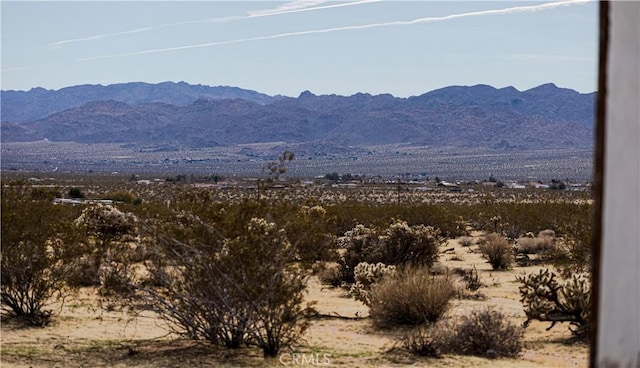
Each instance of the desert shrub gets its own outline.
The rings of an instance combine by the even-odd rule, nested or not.
[[[233,238],[212,237],[205,243],[173,238],[158,233],[163,228],[156,228],[155,239],[158,244],[154,249],[154,258],[148,260],[149,273],[155,277],[154,283],[162,287],[150,287],[143,282],[135,285],[135,302],[152,310],[169,323],[173,330],[194,339],[204,339],[214,344],[234,348],[251,345],[260,347],[266,356],[276,356],[280,350],[296,342],[308,326],[304,316],[307,309],[302,307],[307,278],[306,271],[296,265],[296,250],[287,239],[284,229],[279,228],[273,223],[260,218],[252,218],[245,224],[243,233]]]
[[[482,240],[479,244],[479,249],[491,265],[494,270],[505,270],[510,268],[513,263],[513,254],[510,243],[503,237],[497,234],[492,233],[484,236]]]
[[[472,268],[465,269],[459,268],[455,268],[452,273],[459,275],[462,279],[465,285],[466,290],[472,291],[476,291],[484,285],[480,279],[479,275],[475,266]]]
[[[73,187],[68,191],[68,195],[70,198],[74,198],[81,199],[86,197],[86,196],[83,191],[79,188],[75,187]]]
[[[314,206],[302,206],[294,213],[288,219],[285,224],[285,229],[288,237],[297,250],[297,258],[306,266],[318,261],[334,261],[338,258],[335,248],[335,237],[332,233],[333,219],[328,216],[326,210],[321,206],[318,205]]]
[[[409,226],[405,221],[395,220],[387,227],[382,229],[368,228],[362,225],[357,225],[351,230],[346,232],[344,236],[338,239],[338,244],[345,250],[340,261],[345,282],[354,283],[354,269],[361,262],[376,264],[381,263],[388,265],[423,265],[428,266],[432,265],[439,255],[439,247],[444,240],[438,235],[439,231],[433,227],[421,225]]]
[[[412,329],[402,337],[401,343],[405,350],[415,355],[426,357],[432,357],[436,358],[440,357],[443,351],[448,343],[447,339],[450,334],[442,324],[438,323],[430,324],[421,325]]]
[[[401,270],[394,275],[385,278],[379,283],[372,285],[369,300],[369,312],[375,326],[383,328],[401,325],[418,325],[429,322],[434,322],[441,318],[450,306],[450,301],[455,292],[451,280],[445,276],[432,276],[426,267],[408,267]]]
[[[555,250],[556,248],[554,238],[546,236],[541,237],[539,236],[534,238],[526,237],[518,238],[516,241],[516,252],[523,254],[539,254]]]
[[[82,286],[98,285],[107,278],[113,267],[128,271],[131,265],[130,258],[132,254],[137,219],[133,214],[123,212],[114,206],[98,204],[86,207],[74,222],[77,231],[85,236],[84,246],[81,251],[84,256],[83,267],[75,267],[81,273],[76,275],[72,278]],[[84,279],[81,277],[90,277],[96,275],[99,279]],[[82,269],[86,266],[91,267],[90,271]]]
[[[118,202],[130,204],[133,204],[138,198],[135,194],[129,191],[123,190],[117,190],[119,191],[112,192],[107,194],[102,197],[105,199],[109,199]]]
[[[48,200],[37,201],[33,200],[25,187],[3,187],[1,198],[1,249],[0,253],[1,267],[1,301],[3,311],[9,315],[17,318],[28,325],[47,325],[50,321],[54,312],[49,307],[53,301],[63,299],[71,290],[67,282],[68,264],[75,256],[76,239],[70,225],[71,221],[77,214],[75,208],[54,205]]]
[[[35,187],[31,189],[31,193],[30,195],[32,200],[40,200],[51,201],[55,198],[59,198],[62,197],[62,193],[56,188]]]
[[[343,279],[340,266],[336,264],[330,265],[325,265],[318,271],[317,276],[321,284],[333,287],[338,287],[342,285]]]
[[[351,285],[349,292],[352,297],[368,306],[370,305],[370,297],[371,289],[373,285],[380,282],[385,278],[395,274],[396,270],[396,266],[390,265],[388,266],[382,263],[372,264],[362,262],[357,265],[354,271],[355,283]]]
[[[549,329],[559,322],[569,322],[569,328],[573,334],[579,337],[586,337],[588,334],[591,309],[591,286],[589,274],[574,274],[567,280],[561,283],[556,280],[557,275],[548,269],[544,269],[532,274],[519,276],[516,279],[522,284],[519,289],[527,320],[525,322],[526,327],[532,320],[547,321],[552,323]]]
[[[462,316],[460,320],[449,332],[448,336],[443,338],[446,342],[442,348],[445,352],[448,352],[465,355],[472,355],[490,358],[507,357],[517,357],[522,348],[523,329],[509,321],[503,313],[490,307],[480,310],[474,310],[470,314]]]
[[[461,246],[466,247],[473,245],[474,241],[473,237],[465,236],[459,238],[459,242]]]
[[[544,253],[543,259],[553,265],[562,277],[567,278],[574,274],[590,273],[592,264],[592,251],[591,247],[592,239],[591,223],[583,222],[568,222],[561,226],[563,236],[556,238],[555,247],[552,251]]]

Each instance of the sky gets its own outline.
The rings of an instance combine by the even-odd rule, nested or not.
[[[54,89],[83,84],[109,84],[139,81],[153,83],[168,81],[215,86],[234,86],[273,95],[297,96],[307,90],[317,94],[335,94],[347,96],[360,92],[374,94],[389,93],[397,97],[416,96],[445,86],[487,84],[498,88],[513,86],[522,91],[548,82],[586,94],[597,90],[598,1],[580,0],[528,1],[417,1],[371,0],[327,1],[318,0],[262,1],[3,1],[1,6],[1,90],[28,90],[35,87]]]

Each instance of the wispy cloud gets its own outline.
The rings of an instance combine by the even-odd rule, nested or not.
[[[101,40],[106,38],[151,31],[169,27],[174,27],[183,25],[207,23],[214,24],[218,24],[255,18],[281,15],[300,12],[314,11],[373,3],[383,1],[381,0],[364,0],[348,2],[344,3],[318,6],[327,0],[300,0],[291,2],[275,8],[254,11],[242,16],[229,16],[225,17],[209,18],[171,23],[117,32],[102,34],[79,38],[63,40],[48,44],[49,47],[59,47],[65,45],[74,43]]]
[[[165,48],[144,50],[136,52],[98,56],[79,59],[78,61],[87,61],[103,59],[124,57],[167,52],[171,52],[191,49],[211,47],[233,44],[290,37],[297,36],[355,30],[395,26],[402,26],[433,22],[438,22],[464,18],[495,15],[504,15],[520,13],[527,13],[547,10],[565,6],[590,2],[591,0],[564,0],[559,1],[527,6],[519,6],[500,9],[453,14],[445,16],[431,17],[420,18],[406,21],[397,21],[338,27],[314,30],[290,32],[271,35],[215,42],[195,44],[189,45]],[[301,11],[305,9],[295,10],[281,11],[282,12]],[[327,7],[333,7],[344,4],[328,5]],[[371,2],[369,1],[364,1],[358,3]],[[306,9],[317,9],[318,7]]]

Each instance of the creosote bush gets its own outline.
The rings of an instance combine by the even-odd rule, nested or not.
[[[442,349],[446,352],[450,352],[458,354],[479,356],[488,358],[509,357],[513,358],[517,357],[522,348],[522,338],[524,333],[522,328],[510,322],[502,312],[491,307],[487,307],[486,309],[476,310],[467,315],[462,316],[460,320],[450,331],[450,336],[444,340],[448,343]]]
[[[411,325],[415,326],[429,322],[434,322],[441,318],[450,307],[450,299],[454,296],[455,292],[452,282],[447,276],[432,276],[427,267],[406,267],[387,277],[383,278],[381,282],[372,285],[369,297],[369,312],[375,326],[382,328],[404,325]]]
[[[54,205],[47,199],[33,200],[26,187],[21,185],[11,186],[3,186],[1,198],[1,249],[0,253],[1,265],[1,299],[2,309],[7,315],[18,319],[27,325],[42,326],[50,323],[54,311],[49,308],[53,301],[63,299],[72,291],[67,282],[69,269],[68,265],[75,256],[77,243],[72,230],[69,225],[77,213],[76,208]]]
[[[403,347],[408,351],[418,356],[439,357],[443,354],[454,354],[478,356],[492,359],[503,357],[516,358],[520,352],[522,347],[523,328],[510,322],[503,313],[491,307],[478,310],[474,310],[455,321],[447,320],[442,320],[435,323],[421,325],[407,333],[402,340]]]
[[[495,233],[491,233],[484,236],[478,245],[481,252],[488,260],[494,270],[505,270],[510,268],[513,263],[513,253],[512,248],[507,239]]]
[[[214,231],[210,232],[211,237],[198,237],[205,234],[179,231],[165,224],[147,229],[152,239],[150,252],[153,256],[146,261],[146,265],[153,278],[152,282],[130,279],[130,287],[135,293],[129,300],[139,306],[154,311],[172,327],[174,331],[195,340],[206,340],[214,344],[232,348],[256,346],[262,349],[265,357],[275,357],[280,350],[297,342],[308,325],[305,316],[311,307],[302,308],[307,279],[307,270],[298,266],[295,247],[289,242],[283,229],[262,218],[252,218],[244,226],[242,233],[232,238],[224,238]],[[190,238],[175,238],[174,235],[197,235],[197,242]],[[180,228],[186,225],[181,222],[172,222],[173,226]],[[186,223],[198,222],[193,218]]]
[[[432,357],[437,358],[441,356],[443,351],[448,343],[447,339],[451,334],[446,330],[446,326],[438,322],[431,324],[427,324],[421,325],[412,329],[402,337],[401,343],[406,350],[415,355],[426,357]]]

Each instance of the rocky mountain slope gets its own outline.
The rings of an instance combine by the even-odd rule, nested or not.
[[[119,143],[143,146],[169,145],[189,148],[279,141],[320,146],[325,143],[358,146],[404,143],[426,146],[480,147],[516,150],[555,148],[588,148],[592,145],[595,93],[585,94],[547,84],[522,92],[510,87],[499,89],[484,85],[447,87],[410,98],[398,98],[387,94],[374,96],[360,93],[350,96],[324,95],[318,96],[306,91],[296,98],[278,96],[273,98],[256,92],[226,87],[191,86],[185,83],[151,85],[132,83],[129,89],[119,84],[119,98],[106,99],[104,94],[96,92],[89,86],[70,87],[56,92],[65,97],[63,90],[85,89],[84,97],[95,96],[95,100],[68,109],[46,102],[55,101],[57,97],[39,97],[32,89],[32,96],[19,103],[2,95],[2,142],[43,140],[89,143]],[[61,109],[45,117],[24,122],[22,110],[28,110],[30,105]],[[160,91],[168,86],[187,91],[227,88],[228,94],[202,95],[190,102],[198,93],[169,94]],[[92,87],[103,91],[110,87]]]

